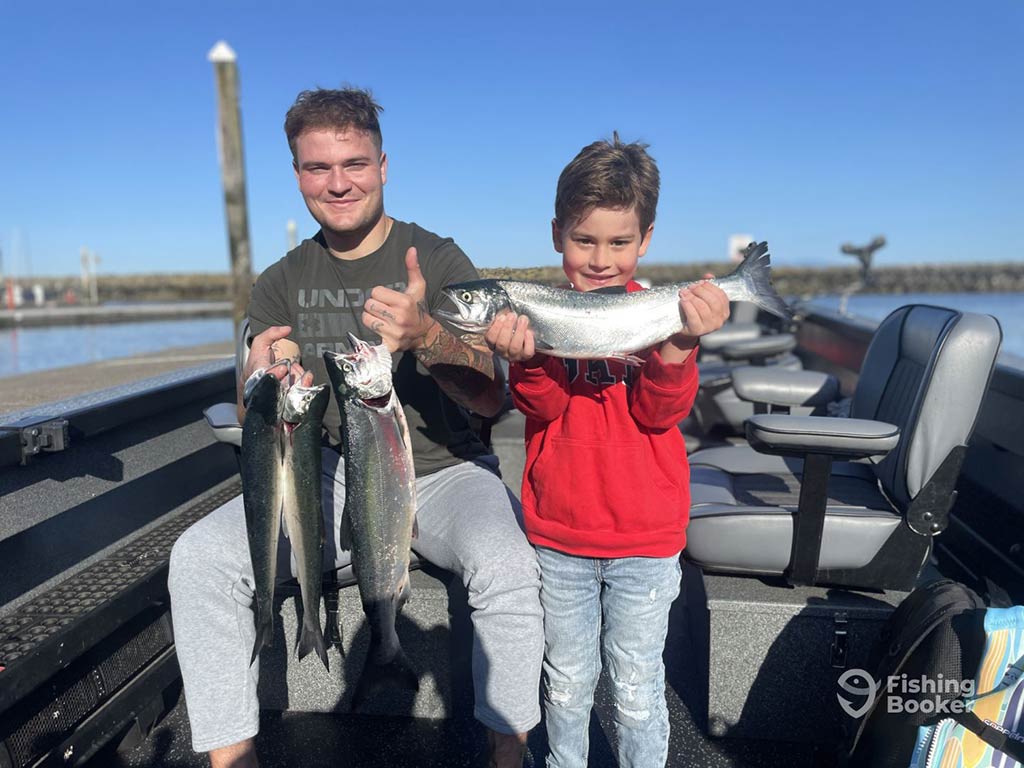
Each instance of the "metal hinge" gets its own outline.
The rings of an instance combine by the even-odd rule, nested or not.
[[[833,635],[830,650],[830,663],[833,668],[842,669],[846,669],[848,658],[848,621],[846,613],[837,613],[834,617]]]
[[[63,450],[70,444],[68,428],[69,422],[64,419],[56,419],[28,427],[21,428],[22,458],[21,462],[24,466],[31,457],[43,452],[54,452]]]

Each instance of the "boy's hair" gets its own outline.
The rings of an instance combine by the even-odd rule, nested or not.
[[[334,129],[340,131],[353,129],[369,133],[380,151],[382,144],[382,137],[378,117],[383,108],[375,102],[369,90],[353,88],[335,90],[318,88],[301,92],[286,115],[284,127],[294,162],[296,158],[296,140],[305,130]]]
[[[613,132],[612,142],[601,140],[584,147],[564,169],[558,180],[555,204],[555,220],[560,229],[596,208],[622,209],[637,208],[641,234],[654,222],[660,186],[659,172],[654,159],[645,151],[648,145],[639,142],[627,144],[621,142],[617,132]]]

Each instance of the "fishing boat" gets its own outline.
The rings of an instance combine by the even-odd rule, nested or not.
[[[207,759],[192,752],[165,583],[170,549],[181,531],[241,491],[230,414],[237,368],[227,359],[0,417],[0,768],[50,765],[125,766],[201,766]],[[836,682],[842,671],[864,664],[886,618],[915,583],[944,576],[963,582],[990,599],[1024,603],[1024,368],[1005,358],[970,384],[984,393],[966,450],[956,458],[959,472],[933,487],[947,501],[880,527],[901,538],[894,559],[882,545],[858,567],[833,550],[828,527],[814,526],[814,515],[785,514],[798,521],[792,549],[776,573],[756,556],[722,547],[723,513],[699,514],[696,496],[683,592],[673,609],[665,655],[672,733],[668,765],[720,768],[833,765],[843,736]],[[354,714],[349,703],[368,636],[354,584],[341,579],[327,588],[322,618],[332,647],[330,674],[311,656],[299,663],[287,653],[296,633],[294,590],[282,589],[275,646],[261,657],[261,728],[257,743],[262,766],[450,766],[483,764],[484,734],[472,717],[470,612],[462,585],[447,573],[420,562],[412,577],[414,594],[398,624],[403,646],[421,675],[420,692],[384,694]],[[876,325],[823,310],[807,309],[791,330],[757,317],[769,337],[793,330],[792,343],[759,342],[804,374],[831,374],[839,395],[856,393]],[[511,410],[487,427],[506,482],[517,493],[523,470],[522,416]],[[614,705],[605,680],[601,682],[591,726],[591,766],[614,766]],[[695,457],[701,448],[743,448],[750,434],[704,424],[687,437]],[[908,543],[903,527],[920,526],[928,513],[939,527]],[[529,737],[532,755],[545,754],[543,724]],[[826,490],[818,480],[807,493],[809,509]],[[885,441],[887,436],[870,430],[859,438]],[[764,412],[769,426],[785,416]],[[803,407],[819,407],[805,391]]]

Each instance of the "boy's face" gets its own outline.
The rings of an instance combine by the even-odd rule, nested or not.
[[[640,231],[639,218],[635,208],[615,209],[596,207],[561,229],[553,220],[552,231],[555,250],[563,255],[563,269],[576,290],[587,291],[602,287],[625,285],[635,274],[638,260],[647,250],[653,230],[653,224],[644,232]]]

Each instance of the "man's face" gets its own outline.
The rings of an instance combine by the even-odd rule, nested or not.
[[[383,216],[383,187],[386,182],[387,158],[377,147],[370,133],[352,129],[339,132],[333,129],[318,129],[303,132],[296,140],[295,172],[299,187],[310,213],[329,237],[333,235],[344,236],[370,230]]]
[[[571,221],[563,231],[552,221],[552,232],[555,250],[563,255],[563,269],[576,290],[587,291],[602,287],[625,285],[635,274],[638,259],[646,252],[653,230],[653,223],[643,234],[640,230],[639,218],[635,208],[625,209],[594,208],[575,221]]]

